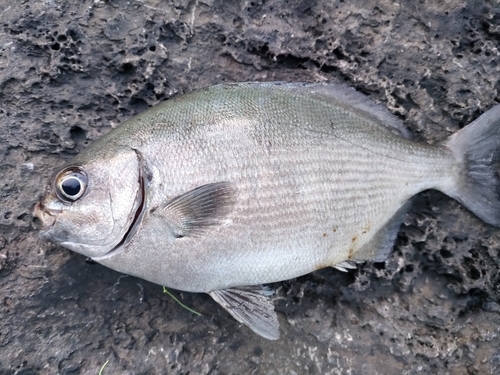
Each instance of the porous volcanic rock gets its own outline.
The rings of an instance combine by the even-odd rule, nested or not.
[[[272,285],[282,331],[280,341],[266,341],[235,321],[207,295],[175,292],[184,303],[203,313],[199,318],[163,294],[160,286],[114,272],[58,246],[40,241],[31,225],[31,212],[53,170],[113,127],[144,109],[182,93],[221,82],[266,81],[344,82],[373,98],[403,120],[415,139],[436,144],[500,101],[500,4],[495,0],[421,0],[417,1],[363,0],[254,0],[250,1],[194,0],[56,0],[2,1],[0,5],[0,374],[6,374],[153,374],[500,374],[500,311],[499,270],[500,231],[480,221],[455,201],[433,190],[417,196],[403,223],[392,255],[383,263],[366,263],[347,273],[328,268],[303,277]]]

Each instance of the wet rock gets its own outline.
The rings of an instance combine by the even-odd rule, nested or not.
[[[199,318],[163,294],[161,287],[114,272],[54,245],[39,241],[28,217],[53,169],[124,120],[175,95],[217,83],[236,81],[273,81],[345,82],[375,99],[403,120],[415,139],[436,144],[500,101],[500,7],[490,0],[402,2],[372,1],[222,1],[92,0],[73,2],[53,0],[0,3],[0,195],[0,374],[80,373],[127,374],[163,373],[176,374],[403,374],[500,374],[500,311],[499,271],[500,231],[483,223],[456,202],[437,192],[425,192],[416,198],[401,227],[392,255],[384,263],[364,264],[346,274],[330,268],[276,285],[275,302],[282,328],[281,340],[273,343],[258,337],[229,317],[208,296],[177,292],[180,300],[203,314]]]

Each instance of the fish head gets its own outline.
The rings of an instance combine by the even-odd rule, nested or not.
[[[93,157],[88,160],[79,156],[55,172],[47,185],[43,198],[35,205],[33,222],[35,227],[41,230],[40,237],[49,240],[69,249],[92,258],[104,255],[122,245],[136,223],[144,204],[144,182],[142,178],[140,158],[134,150],[129,149],[106,159]]]

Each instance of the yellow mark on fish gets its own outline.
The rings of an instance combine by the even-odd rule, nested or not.
[[[362,234],[365,234],[371,230],[371,224],[369,224],[363,229]]]

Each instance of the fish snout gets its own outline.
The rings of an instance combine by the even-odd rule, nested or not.
[[[50,229],[53,225],[55,221],[55,217],[49,213],[45,211],[44,207],[43,202],[38,202],[35,206],[33,210],[32,226],[37,230],[44,231]]]

